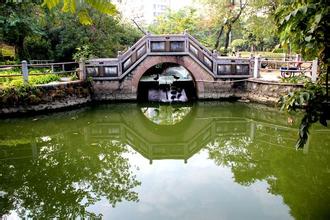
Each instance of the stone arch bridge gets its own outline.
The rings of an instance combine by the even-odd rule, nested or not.
[[[180,35],[146,35],[137,42],[124,53],[119,53],[117,58],[108,58],[87,60],[81,69],[84,77],[92,78],[95,100],[135,100],[137,97],[137,92],[140,79],[147,70],[158,64],[165,63],[170,63],[177,64],[186,68],[192,76],[195,86],[198,99],[209,98],[222,98],[227,97],[239,92],[242,83],[236,83],[231,79],[245,79],[252,76],[252,67],[253,63],[249,58],[227,57],[221,57],[216,53],[210,51],[190,35],[185,33]]]

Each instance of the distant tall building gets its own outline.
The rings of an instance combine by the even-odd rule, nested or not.
[[[153,23],[156,19],[156,17],[161,15],[165,13],[167,9],[171,9],[171,0],[113,0],[113,2],[117,7],[118,11],[122,14],[122,16],[126,19],[132,20],[133,19],[140,25],[147,25]]]

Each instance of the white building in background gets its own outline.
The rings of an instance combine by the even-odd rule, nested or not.
[[[134,19],[139,25],[146,25],[151,24],[155,21],[157,17],[163,14],[168,10],[177,10],[181,8],[190,4],[191,0],[113,0],[113,2],[117,7],[118,10],[122,15],[124,19],[130,20]]]

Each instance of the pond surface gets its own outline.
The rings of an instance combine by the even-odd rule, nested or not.
[[[61,218],[124,219],[245,219],[330,219],[330,130],[318,125],[313,127],[307,146],[302,150],[294,150],[300,115],[289,116],[274,109],[257,105],[238,103],[199,102],[192,105],[180,106],[140,106],[136,104],[114,104],[95,106],[67,112],[17,119],[0,119],[0,218],[15,219],[26,217],[37,219]]]

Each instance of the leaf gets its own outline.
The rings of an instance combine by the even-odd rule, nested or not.
[[[323,14],[319,14],[315,15],[315,23],[317,23],[317,24],[321,21],[322,15]]]
[[[114,4],[107,0],[85,0],[85,2],[94,8],[102,13],[114,16],[115,15],[118,13]]]
[[[92,20],[87,11],[88,10],[81,10],[80,12],[79,10],[78,16],[80,23],[86,25],[92,25]]]
[[[306,37],[305,36],[305,41],[310,42],[312,38],[312,36],[310,35]]]
[[[291,14],[290,14],[286,16],[285,19],[287,21],[289,21],[291,17]]]
[[[44,0],[42,6],[46,6],[45,5],[50,9],[51,9],[56,6],[60,3],[60,0]]]
[[[76,9],[76,1],[74,0],[65,0],[62,9],[63,12],[67,12],[74,13]]]

